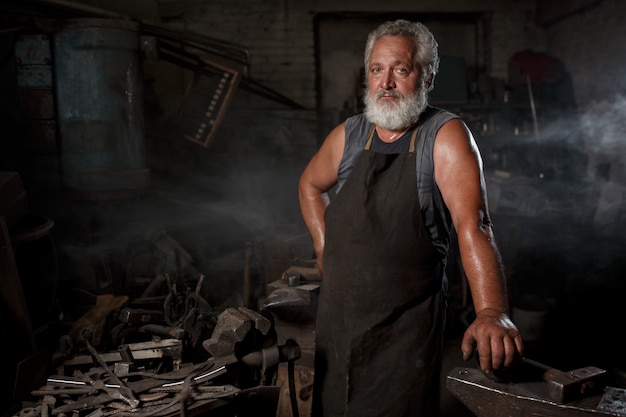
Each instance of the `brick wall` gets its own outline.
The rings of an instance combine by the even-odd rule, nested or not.
[[[544,30],[537,26],[533,21],[534,15],[532,9],[514,9],[498,10],[494,12],[490,20],[491,34],[486,47],[490,48],[488,66],[489,74],[493,77],[500,78],[508,80],[508,62],[511,56],[517,52],[527,49],[531,49],[537,52],[542,52],[546,50],[546,42]]]
[[[187,0],[184,15],[162,22],[179,30],[186,30],[246,47],[250,62],[248,75],[254,80],[300,104],[304,109],[292,109],[238,88],[210,149],[194,148],[188,152],[194,155],[186,166],[194,165],[199,172],[212,169],[224,178],[242,178],[248,175],[255,181],[235,184],[231,187],[249,195],[245,197],[256,204],[270,197],[275,213],[271,222],[278,222],[280,227],[300,222],[296,197],[297,179],[300,173],[336,120],[334,116],[318,111],[316,77],[316,50],[315,17],[321,13],[388,13],[392,12],[423,13],[467,13],[491,12],[489,26],[483,35],[480,50],[485,55],[480,62],[491,77],[507,78],[507,59],[514,53],[530,46],[543,46],[542,29],[532,26],[535,0],[511,1],[466,1],[450,0],[445,2],[419,1],[388,1],[384,5],[377,1],[216,0]],[[163,107],[178,105],[185,89],[185,78],[171,69],[164,77],[155,73],[155,85]],[[169,165],[173,163],[169,146],[181,141],[171,143],[173,135],[159,127],[148,132],[165,137],[150,138],[156,143],[155,148],[165,154]],[[166,109],[165,115],[174,114]],[[160,87],[167,84],[167,91]],[[263,167],[268,169],[260,174]]]
[[[626,50],[624,46],[626,35],[623,25],[626,14],[626,3],[620,0],[604,0],[589,8],[580,10],[565,17],[548,27],[550,41],[549,52],[562,59],[567,68],[571,69],[578,104],[583,105],[595,100],[607,100],[616,95],[623,95],[626,91],[626,78],[623,73],[626,66]]]
[[[514,53],[530,46],[543,47],[542,30],[532,25],[535,0],[505,2],[499,1],[461,1],[455,0],[434,4],[430,1],[393,1],[385,3],[384,8],[379,2],[367,1],[306,1],[284,0],[214,0],[210,1],[188,0],[184,15],[164,23],[180,30],[187,30],[240,45],[248,49],[249,57],[249,77],[300,104],[307,120],[313,117],[320,117],[319,129],[301,133],[302,125],[293,125],[289,119],[285,121],[285,127],[293,126],[293,135],[300,141],[303,151],[302,159],[308,159],[328,131],[327,115],[318,111],[316,75],[314,19],[317,14],[331,12],[354,13],[389,12],[434,13],[491,12],[492,18],[481,42],[481,53],[485,54],[480,60],[489,76],[506,79],[508,58]],[[231,107],[242,105],[245,109],[246,117],[257,117],[262,119],[275,110],[284,111],[284,107],[252,95],[237,94]],[[242,113],[231,109],[226,118],[239,117],[238,124],[249,128],[259,124],[253,120],[242,120]]]
[[[219,0],[196,4],[188,15],[187,29],[241,45],[249,50],[249,77],[283,94],[308,109],[315,109],[315,73],[313,25],[312,14],[305,12],[295,12],[291,10],[288,1],[278,0]]]
[[[589,175],[596,177],[601,166],[608,167],[609,180],[623,184],[626,180],[626,169],[623,156],[626,152],[626,143],[623,133],[626,129],[623,115],[626,102],[626,51],[624,44],[626,38],[623,23],[626,18],[626,3],[621,0],[604,0],[593,4],[589,7],[576,10],[554,21],[547,29],[550,42],[549,49],[550,53],[561,59],[571,74],[578,110],[582,120],[586,150],[589,155]]]
[[[534,0],[509,2],[449,1],[435,9],[432,2],[422,1],[407,2],[403,1],[390,2],[396,5],[386,4],[386,10],[376,10],[381,7],[358,1],[342,1],[340,10],[335,2],[296,2],[292,0],[218,0],[207,2],[196,1],[187,8],[183,25],[188,30],[242,45],[248,49],[250,60],[250,76],[263,84],[280,92],[308,109],[316,109],[315,76],[316,72],[314,21],[315,14],[331,11],[354,12],[429,12],[444,12],[449,13],[493,11],[492,27],[485,42],[491,59],[486,64],[492,76],[506,78],[506,61],[513,53],[530,46],[544,48],[541,29],[532,26]]]
[[[624,92],[624,80],[619,78],[624,58],[618,33],[623,16],[624,0],[607,0],[593,3],[598,6],[577,15],[570,15],[546,28],[535,23],[535,0],[488,1],[450,0],[435,2],[423,0],[382,2],[371,0],[356,1],[307,0],[180,0],[185,6],[182,13],[162,19],[161,23],[182,31],[190,31],[247,47],[250,62],[248,76],[300,104],[304,109],[296,110],[238,88],[210,150],[187,143],[170,130],[161,128],[160,123],[174,115],[183,98],[188,78],[181,70],[169,67],[155,70],[148,68],[148,77],[154,79],[154,89],[165,112],[148,121],[149,144],[155,151],[163,150],[164,163],[172,164],[172,155],[179,154],[189,168],[202,172],[210,169],[225,177],[232,173],[240,178],[244,177],[244,170],[250,167],[256,182],[265,179],[262,187],[249,183],[232,185],[245,193],[264,191],[271,194],[272,203],[282,211],[298,214],[295,192],[297,176],[329,130],[329,118],[317,109],[316,50],[315,17],[322,13],[484,13],[485,18],[479,36],[479,63],[490,78],[506,79],[508,75],[508,60],[515,53],[525,49],[549,53],[562,59],[567,69],[573,74],[577,100],[581,103],[596,98],[608,98],[612,90]],[[258,175],[259,167],[279,167],[283,169],[265,177]],[[259,202],[265,197],[249,196],[248,201]],[[615,62],[615,56],[621,56],[614,65],[606,65],[605,61]],[[598,77],[601,68],[605,77]]]

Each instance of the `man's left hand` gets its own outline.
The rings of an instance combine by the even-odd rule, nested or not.
[[[494,370],[506,369],[516,364],[523,358],[524,350],[522,339],[518,329],[507,315],[490,309],[486,309],[479,312],[474,320],[466,330],[461,343],[461,349],[464,360],[469,360],[476,349],[479,365],[482,371],[488,375]]]

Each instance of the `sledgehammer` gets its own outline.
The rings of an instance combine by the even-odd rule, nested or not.
[[[569,371],[561,371],[528,358],[523,358],[519,364],[506,370],[496,370],[484,375],[497,382],[519,382],[532,380],[543,379],[547,384],[547,393],[550,399],[558,403],[563,403],[568,402],[592,395],[602,391],[606,383],[607,371],[593,366],[589,366]]]

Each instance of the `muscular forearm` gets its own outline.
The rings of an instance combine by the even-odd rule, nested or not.
[[[505,277],[502,262],[490,227],[486,226],[481,229],[466,231],[459,235],[459,246],[463,267],[468,280],[476,314],[488,309],[498,313],[508,314],[509,310]]]
[[[476,315],[474,320],[465,331],[461,344],[462,357],[467,361],[477,350],[480,367],[486,374],[495,369],[507,368],[511,366],[523,356],[524,348],[519,332],[509,317],[509,310],[506,283],[503,266],[490,227],[486,227],[473,232],[467,232],[459,234],[459,242],[463,264],[470,287]]]
[[[328,194],[312,190],[305,185],[300,187],[299,192],[299,199],[302,217],[313,241],[313,248],[318,259],[321,260],[323,252],[325,231],[324,218],[324,214],[328,201]]]

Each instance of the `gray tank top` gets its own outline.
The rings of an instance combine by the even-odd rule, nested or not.
[[[434,245],[446,261],[450,240],[450,233],[452,225],[450,214],[444,203],[443,199],[434,179],[433,151],[435,138],[438,131],[445,123],[459,116],[435,107],[429,106],[420,117],[416,145],[416,152],[417,191],[424,222]],[[345,143],[343,156],[339,166],[337,192],[339,192],[343,184],[350,174],[353,166],[364,147],[372,125],[362,113],[348,118],[345,122]],[[372,144],[372,151],[382,152],[380,148]]]

